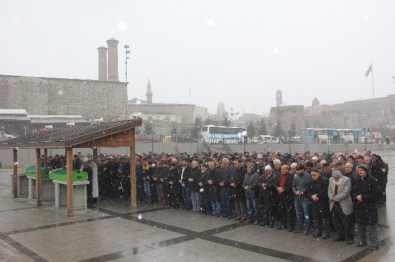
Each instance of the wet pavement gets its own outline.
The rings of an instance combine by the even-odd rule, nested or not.
[[[131,212],[128,200],[103,200],[99,202],[98,208],[75,212],[75,217],[67,218],[65,208],[54,208],[54,202],[44,202],[42,207],[35,207],[35,202],[22,198],[13,200],[10,190],[10,178],[11,170],[0,170],[0,261],[212,261],[395,261],[395,250],[392,237],[395,226],[395,172],[392,168],[395,164],[395,152],[379,152],[383,159],[389,163],[390,168],[389,181],[387,187],[387,205],[379,208],[379,221],[378,234],[380,241],[380,250],[372,251],[367,248],[358,248],[353,245],[349,246],[344,242],[335,242],[330,239],[326,240],[254,225],[241,225],[231,220],[156,206],[139,206],[138,211]]]

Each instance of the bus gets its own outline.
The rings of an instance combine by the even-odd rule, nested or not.
[[[361,129],[358,128],[350,129],[326,128],[305,128],[306,141],[307,143],[328,144],[349,144],[360,143]]]
[[[208,126],[203,126],[201,130],[201,137],[204,143],[205,142],[214,144],[229,143],[242,143],[243,139],[243,135],[246,136],[247,129],[242,127],[228,127],[224,126],[206,125]]]

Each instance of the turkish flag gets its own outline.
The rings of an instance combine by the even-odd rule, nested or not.
[[[373,72],[372,69],[372,65],[371,63],[368,69],[365,74],[365,77],[368,77],[371,72]]]

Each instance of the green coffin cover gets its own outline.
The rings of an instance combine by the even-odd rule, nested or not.
[[[30,166],[25,169],[25,172],[27,176],[36,177],[36,166],[34,165],[35,166]],[[41,178],[48,178],[49,172],[48,168],[46,167],[41,167]]]
[[[49,178],[53,180],[66,181],[67,181],[67,170],[65,169],[54,169],[56,170],[51,170],[49,173]],[[73,170],[73,181],[84,181],[88,180],[88,173],[84,171],[81,171]]]

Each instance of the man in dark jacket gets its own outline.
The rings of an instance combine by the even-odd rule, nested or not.
[[[181,186],[181,190],[183,202],[183,209],[187,211],[188,211],[192,208],[191,195],[188,183],[187,182],[190,175],[190,168],[188,165],[188,161],[186,157],[184,157],[181,161],[181,165],[178,170],[179,177],[179,181],[178,181]]]
[[[205,177],[205,182],[207,185],[207,195],[208,201],[210,201],[212,209],[212,214],[215,216],[219,217],[221,212],[221,208],[219,190],[219,172],[215,165],[214,161],[210,161],[209,163],[208,161],[208,168],[207,173]]]
[[[292,185],[292,189],[294,194],[294,203],[296,212],[296,216],[297,220],[295,229],[293,233],[299,233],[303,231],[306,236],[309,232],[310,222],[309,208],[310,210],[310,200],[307,194],[307,189],[310,182],[310,177],[309,173],[305,172],[305,167],[303,164],[299,163],[296,168],[296,173],[293,177]],[[312,167],[312,162],[310,162],[310,166],[309,170],[311,173]]]
[[[165,205],[166,203],[165,195],[164,182],[165,178],[164,177],[167,166],[166,161],[164,160],[160,161],[157,161],[155,169],[153,173],[153,180],[156,188],[157,196],[157,200],[159,205]]]
[[[231,178],[230,188],[231,187],[232,196],[234,203],[235,212],[236,216],[234,220],[243,222],[246,221],[247,217],[246,199],[245,196],[243,186],[242,186],[245,174],[246,174],[246,170],[243,168],[239,159],[234,159],[233,164],[235,171]]]
[[[370,231],[369,232],[369,239],[372,244],[373,245],[369,248],[376,251],[379,247],[379,242],[377,236],[377,232],[378,214],[376,201],[377,197],[380,193],[377,180],[373,177],[368,175],[368,165],[362,164],[357,167],[357,171],[360,177],[360,178],[355,181],[352,191],[352,198],[357,200],[355,209],[356,215],[356,221],[358,224],[358,228],[360,237],[360,241],[357,245],[358,247],[367,246],[367,239],[366,230]]]
[[[307,190],[307,194],[311,201],[311,211],[313,219],[313,223],[315,228],[315,232],[312,237],[317,237],[322,236],[323,239],[328,239],[330,230],[329,221],[329,207],[328,190],[329,180],[321,175],[318,169],[313,168],[311,172],[311,180]]]
[[[255,164],[251,163],[247,165],[247,172],[244,177],[243,183],[243,187],[246,199],[248,217],[250,223],[254,223],[256,226],[258,223],[258,216],[257,218],[258,211],[257,207],[256,202],[257,191],[259,187],[259,176],[258,174],[255,170]]]
[[[193,160],[191,164],[190,175],[188,179],[188,183],[190,190],[191,194],[192,206],[194,212],[199,212],[201,211],[200,190],[199,183],[201,180],[201,170],[197,161]]]
[[[260,195],[263,206],[262,218],[262,222],[261,224],[265,226],[269,226],[273,228],[275,223],[276,205],[277,205],[276,200],[276,175],[274,174],[271,166],[267,165],[264,169],[264,173],[261,177],[260,181],[261,185]]]
[[[386,163],[382,160],[380,156],[375,154],[372,154],[372,161],[371,165],[372,175],[376,179],[378,183],[378,187],[380,191],[380,193],[378,196],[377,200],[378,204],[384,204],[386,201],[386,187],[388,175],[388,164],[386,167]]]
[[[292,183],[293,176],[289,173],[289,169],[288,165],[283,165],[281,168],[281,174],[277,176],[276,183],[277,194],[278,204],[278,210],[279,218],[281,222],[281,226],[277,228],[279,230],[286,229],[290,232],[292,232],[294,228],[295,220],[294,202],[293,198]]]
[[[181,186],[178,182],[178,177],[179,177],[177,165],[177,159],[173,158],[170,163],[165,176],[165,180],[167,185],[168,197],[168,202],[169,206],[177,209],[181,207]]]
[[[231,177],[234,175],[235,169],[231,166],[228,158],[223,158],[221,163],[222,167],[219,178],[220,193],[221,199],[223,217],[230,219],[234,218],[233,217],[233,212],[231,204],[231,192],[230,185]]]

